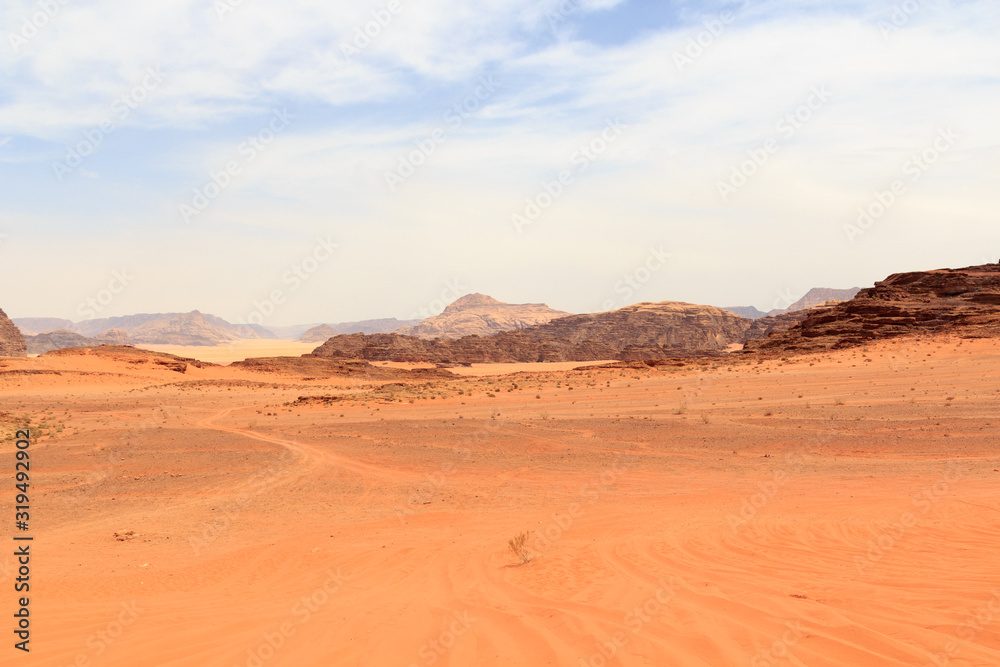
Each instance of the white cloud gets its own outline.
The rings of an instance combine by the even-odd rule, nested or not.
[[[68,7],[15,58],[7,56],[2,69],[13,84],[0,106],[3,133],[63,142],[106,116],[108,105],[148,67],[160,64],[169,80],[128,121],[134,128],[176,132],[184,140],[151,147],[141,191],[119,216],[180,233],[186,242],[168,246],[176,256],[207,259],[197,245],[215,239],[209,268],[233,276],[225,285],[200,280],[198,307],[225,315],[233,284],[260,279],[260,268],[237,253],[268,248],[285,261],[302,239],[334,227],[350,242],[351,254],[315,283],[336,291],[342,320],[386,314],[404,316],[440,281],[460,277],[479,286],[511,284],[509,299],[546,300],[576,311],[593,308],[650,243],[668,244],[679,269],[640,298],[761,304],[803,274],[846,286],[881,276],[887,257],[910,256],[916,269],[929,253],[911,242],[921,238],[951,260],[960,261],[966,247],[996,239],[1000,91],[998,85],[1000,9],[990,2],[953,3],[945,9],[927,6],[886,39],[878,28],[893,4],[831,10],[827,2],[753,3],[681,71],[672,57],[701,31],[700,19],[720,10],[694,4],[683,25],[664,28],[621,46],[603,47],[574,38],[571,30],[552,35],[544,15],[560,3],[497,0],[477,6],[447,0],[401,1],[402,10],[361,53],[347,61],[340,46],[388,3],[246,2],[220,20],[209,5],[188,0],[121,5],[107,1]],[[284,104],[296,109],[297,119],[186,231],[180,232],[176,207],[230,157],[253,124]],[[899,174],[904,162],[950,125],[962,138],[857,246],[846,243],[842,230],[856,210]],[[513,233],[509,216],[571,160],[574,152],[617,116],[629,129],[522,237]],[[393,195],[383,177],[488,70],[501,83],[497,91]],[[814,86],[826,86],[833,95],[726,204],[715,189],[752,150],[776,135],[776,122],[802,105]],[[119,197],[123,183],[104,168],[87,167],[102,177],[86,182],[106,197]],[[227,246],[222,240],[235,229],[246,235],[277,233],[268,243]],[[149,270],[166,277],[171,262],[149,254]],[[301,319],[335,318],[301,305]],[[350,292],[338,286],[351,279],[369,287]],[[622,3],[590,2],[584,12]],[[81,260],[65,258],[66,271],[78,270]],[[947,235],[943,218],[962,233]]]

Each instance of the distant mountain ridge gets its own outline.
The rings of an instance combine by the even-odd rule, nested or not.
[[[862,288],[855,287],[847,289],[811,288],[802,298],[783,309],[773,309],[767,312],[762,311],[752,306],[725,307],[723,309],[743,317],[754,320],[765,317],[772,317],[783,314],[800,311],[832,301],[846,301],[855,297]]]
[[[73,321],[60,318],[12,318],[12,322],[20,330],[23,335],[35,335],[63,330],[72,331],[75,324]]]
[[[244,324],[233,324],[219,317],[195,310],[188,313],[170,313],[138,314],[73,322],[57,318],[18,318],[14,323],[25,333],[32,336],[59,332],[60,336],[49,340],[74,340],[64,335],[67,331],[88,338],[101,338],[106,332],[115,331],[121,332],[115,340],[127,339],[136,344],[160,344],[210,346],[243,339],[274,339],[274,334],[263,326]],[[47,328],[55,325],[55,329]]]
[[[510,331],[546,323],[571,314],[553,309],[544,304],[510,304],[499,301],[490,296],[475,293],[463,296],[450,304],[438,315],[426,319],[416,324],[396,329],[394,333],[427,339],[440,338],[456,339],[471,335],[480,336],[487,336],[505,331]]]
[[[399,320],[395,318],[383,318],[362,321],[330,324],[322,324],[314,327],[303,333],[299,339],[303,342],[313,342],[320,343],[335,335],[359,333],[368,334],[388,333],[400,328],[417,324],[422,320]]]
[[[209,346],[247,339],[267,339],[300,340],[319,343],[334,335],[345,333],[386,333],[402,326],[417,324],[421,320],[401,320],[394,318],[386,318],[331,324],[313,324],[267,327],[250,324],[233,324],[219,317],[195,310],[188,313],[168,313],[138,314],[89,320],[79,322],[58,318],[16,318],[12,321],[24,336],[39,336],[45,334],[57,334],[44,341],[75,343],[66,347],[79,347],[82,341],[65,335],[71,333],[94,340],[96,345],[111,340],[119,344],[161,344]],[[49,342],[35,341],[35,346],[47,346]]]
[[[752,306],[744,306],[740,307],[725,307],[722,309],[742,317],[753,320],[766,317],[768,314]]]
[[[800,299],[789,306],[785,309],[776,309],[769,312],[768,315],[773,316],[785,313],[798,311],[813,307],[832,301],[847,301],[853,299],[862,289],[858,287],[845,289],[815,288],[810,290]]]

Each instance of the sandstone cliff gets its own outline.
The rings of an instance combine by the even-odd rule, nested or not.
[[[11,321],[1,308],[0,310],[0,356],[23,357],[27,355],[27,347],[23,336],[20,331]]]
[[[777,315],[771,315],[760,318],[754,320],[744,337],[744,343],[765,338],[772,334],[788,330],[806,319],[816,311],[828,308],[842,302],[837,300],[833,300],[804,309],[785,312]]]
[[[991,264],[973,267],[895,274],[871,288],[862,290],[851,300],[811,312],[805,320],[788,330],[747,344],[747,349],[778,353],[818,351],[856,346],[868,341],[922,333],[953,333],[965,336],[1000,337],[1000,265]]]
[[[546,323],[570,314],[552,309],[544,304],[510,304],[501,302],[483,294],[470,294],[460,298],[446,307],[444,311],[438,315],[428,318],[413,326],[397,328],[393,333],[428,339],[439,338],[461,338],[465,336],[487,336],[505,331],[516,330],[535,325]]]

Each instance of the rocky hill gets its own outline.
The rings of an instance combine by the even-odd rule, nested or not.
[[[418,324],[421,320],[399,320],[395,318],[376,319],[332,324],[324,324],[313,327],[301,335],[299,341],[320,343],[335,335],[361,333],[369,334],[388,333],[400,328]]]
[[[95,338],[86,337],[71,331],[63,329],[52,332],[34,335],[25,335],[28,354],[41,354],[60,349],[94,347],[102,345],[131,345],[132,341],[126,333],[120,330],[111,330],[102,335]]]
[[[98,339],[103,343],[126,346],[133,344],[132,338],[123,329],[111,329],[98,336]]]
[[[6,315],[2,309],[0,309],[0,356],[19,357],[23,357],[27,355],[27,349],[25,341],[21,332]]]
[[[491,297],[477,293],[463,296],[446,307],[442,313],[424,320],[415,325],[396,329],[394,333],[428,339],[437,338],[448,338],[457,339],[466,336],[487,336],[505,331],[516,330],[531,326],[546,323],[570,314],[552,309],[544,304],[510,304],[501,302]]]
[[[397,334],[335,336],[315,350],[314,355],[335,358],[445,363],[473,363],[647,359],[696,354],[720,354],[731,345],[741,343],[751,325],[750,321],[718,308],[673,302],[638,304],[610,312],[563,317],[547,323],[487,336],[468,336],[457,339],[425,339]]]
[[[780,353],[809,352],[857,346],[867,341],[924,333],[953,333],[965,336],[1000,337],[1000,265],[990,264],[960,269],[951,269],[895,274],[871,288],[862,290],[852,299],[833,306],[814,310],[799,324],[786,331],[747,344],[747,350]]]

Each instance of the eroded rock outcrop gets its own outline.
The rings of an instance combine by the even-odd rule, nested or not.
[[[860,291],[852,300],[813,311],[799,324],[786,331],[774,334],[764,339],[748,342],[747,349],[778,353],[811,352],[856,346],[869,341],[923,333],[952,333],[965,336],[1000,337],[1000,265],[991,264],[960,269],[951,269],[895,274],[871,288]]]
[[[609,312],[563,317],[544,324],[487,336],[468,336],[457,339],[440,338],[431,340],[397,334],[334,336],[313,352],[318,356],[352,359],[445,363],[486,363],[649,359],[696,354],[720,354],[731,345],[741,343],[752,322],[717,308],[674,302],[638,304]]]
[[[754,320],[744,338],[744,342],[766,338],[772,334],[788,330],[806,319],[816,311],[829,308],[841,302],[837,300],[833,300],[804,309],[784,312],[780,314],[767,316]]]
[[[0,356],[19,357],[27,356],[27,347],[23,336],[20,330],[13,324],[4,311],[0,308]]]

